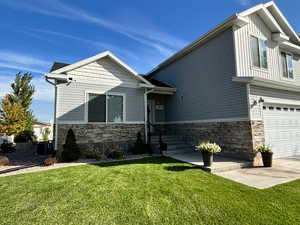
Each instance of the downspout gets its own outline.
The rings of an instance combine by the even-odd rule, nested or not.
[[[54,106],[54,117],[53,122],[55,125],[55,135],[54,140],[55,138],[55,143],[54,150],[57,151],[57,147],[58,143],[57,145],[58,131],[58,121],[56,117],[57,111],[56,113],[57,109],[57,91],[56,80],[55,83],[50,81],[49,80],[46,76],[46,82],[50,83],[49,84],[54,86],[55,90]]]
[[[145,137],[145,142],[147,145],[148,139],[148,131],[147,127],[148,115],[148,103],[147,96],[148,94],[153,92],[155,90],[153,89],[152,89],[148,91],[146,90],[148,89],[145,89],[144,98],[144,114],[145,112],[144,121]]]

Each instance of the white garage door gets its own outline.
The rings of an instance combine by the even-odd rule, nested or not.
[[[300,106],[276,105],[265,105],[263,108],[264,116],[265,136],[266,144],[269,144],[271,146],[274,153],[274,158],[289,157],[289,156],[300,155]]]

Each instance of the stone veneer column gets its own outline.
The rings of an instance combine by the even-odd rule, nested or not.
[[[252,138],[253,142],[253,150],[255,151],[256,148],[260,145],[265,144],[264,124],[265,123],[261,120],[254,120],[256,121],[251,121]],[[262,165],[261,153],[254,153],[253,160],[253,164],[256,166]]]

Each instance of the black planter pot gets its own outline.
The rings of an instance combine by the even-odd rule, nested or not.
[[[211,152],[202,151],[202,156],[205,168],[206,167],[211,167],[213,159],[213,153]]]
[[[273,152],[261,152],[263,163],[264,167],[272,167],[272,164]]]

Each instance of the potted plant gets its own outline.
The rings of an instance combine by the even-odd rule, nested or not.
[[[272,151],[270,146],[264,144],[259,146],[258,146],[256,150],[256,151],[261,153],[264,167],[272,167],[273,152]]]
[[[201,142],[201,143],[195,147],[196,152],[197,151],[201,151],[202,153],[203,160],[205,168],[206,167],[210,167],[212,165],[213,157],[213,153],[217,153],[222,151],[221,150],[220,146],[215,143],[207,142]]]

